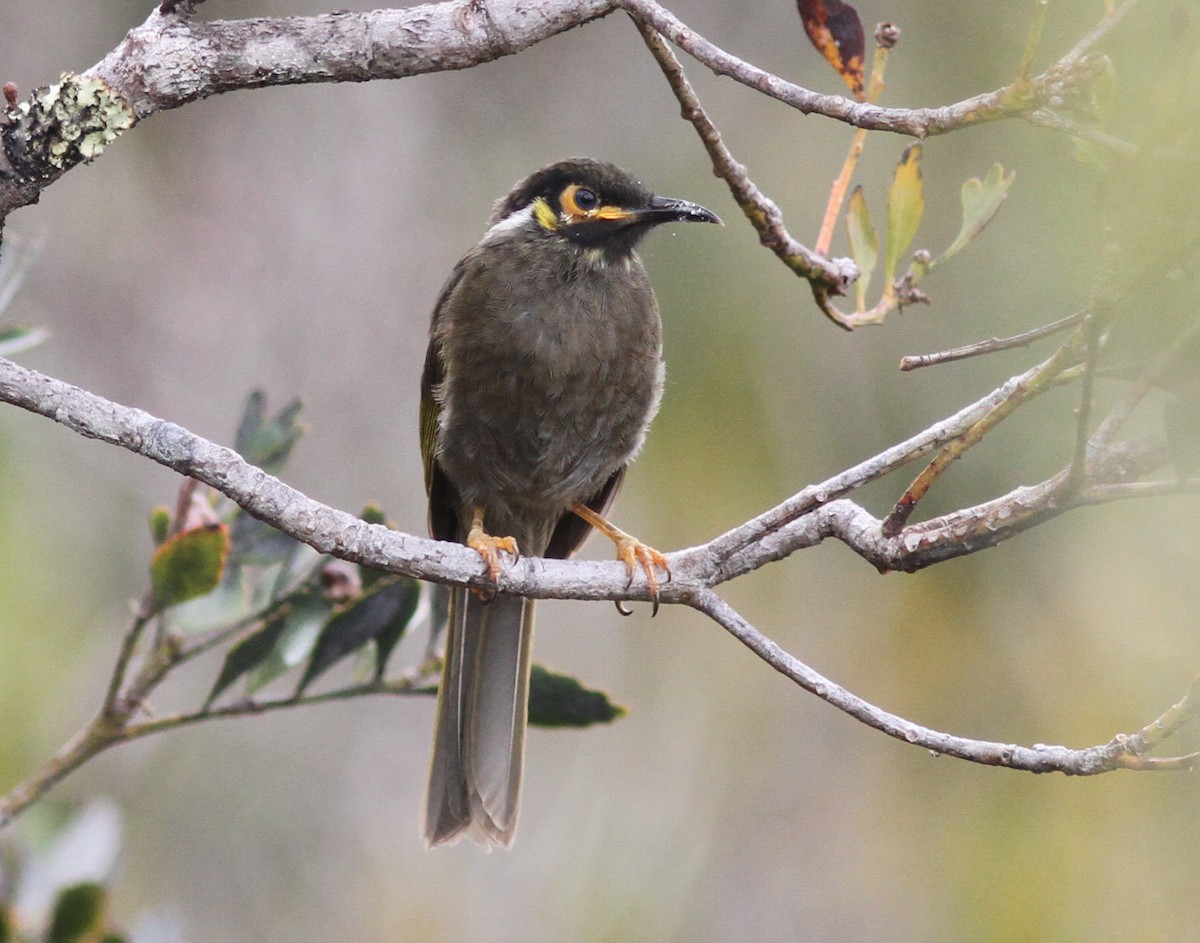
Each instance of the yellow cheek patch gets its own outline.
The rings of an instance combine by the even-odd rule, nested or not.
[[[532,205],[535,218],[539,225],[548,230],[553,231],[557,230],[559,225],[559,221],[557,216],[545,199],[540,197],[535,199]]]

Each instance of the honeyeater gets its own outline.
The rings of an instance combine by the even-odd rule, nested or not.
[[[605,515],[659,405],[664,376],[659,308],[635,246],[653,227],[669,222],[721,222],[712,212],[694,203],[659,197],[619,167],[589,159],[570,159],[546,166],[521,181],[497,204],[484,237],[454,268],[435,305],[421,387],[420,432],[432,536],[465,544],[478,551],[494,583],[506,556],[567,557],[576,551],[594,527],[613,539],[632,576],[641,569],[654,597],[665,558],[606,521]],[[457,586],[451,597],[424,820],[424,836],[430,847],[467,835],[482,846],[511,845],[518,821],[535,602],[505,594],[482,595]]]

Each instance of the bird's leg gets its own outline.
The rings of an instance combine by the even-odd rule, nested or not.
[[[501,568],[500,553],[507,552],[515,559],[519,559],[519,549],[513,536],[501,537],[493,536],[485,532],[483,525],[485,505],[476,505],[473,510],[472,523],[467,536],[466,545],[477,552],[482,558],[487,568],[489,577],[493,584],[497,584]]]
[[[661,570],[670,581],[670,571],[666,556],[618,528],[591,508],[581,503],[571,505],[571,511],[615,543],[618,559],[625,563],[629,574],[629,586],[631,586],[636,568],[640,567],[645,576],[649,593],[653,604],[652,615],[658,612],[660,583],[656,570]],[[624,614],[629,614],[617,602],[618,609]]]

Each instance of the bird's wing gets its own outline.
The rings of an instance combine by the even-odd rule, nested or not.
[[[443,540],[460,540],[458,514],[459,500],[456,490],[446,476],[436,458],[436,444],[441,406],[435,394],[444,377],[444,366],[438,332],[438,325],[448,298],[461,280],[466,267],[460,262],[451,274],[441,291],[435,304],[431,323],[429,344],[426,355],[421,383],[420,414],[420,441],[426,490],[429,500],[429,527],[432,537]]]

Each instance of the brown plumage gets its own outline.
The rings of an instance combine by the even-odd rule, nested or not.
[[[656,197],[627,173],[609,164],[580,158],[551,165],[523,180],[497,206],[488,232],[454,269],[435,306],[422,384],[421,435],[431,534],[436,538],[466,543],[479,551],[494,579],[506,553],[565,558],[577,550],[592,528],[571,507],[605,515],[658,407],[662,388],[661,325],[657,304],[635,246],[650,228],[668,221],[719,221],[712,213],[692,203]],[[533,625],[534,601],[497,594],[489,603],[457,586],[452,592],[424,826],[426,841],[432,846],[467,835],[485,847],[512,843],[519,804]],[[642,566],[650,580],[660,556],[607,525],[629,567]]]

